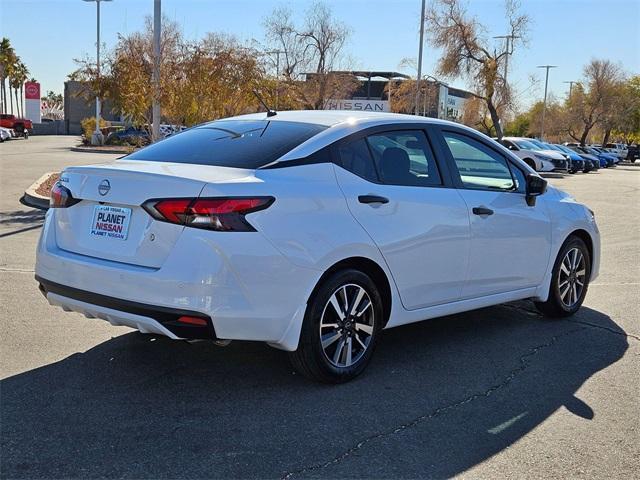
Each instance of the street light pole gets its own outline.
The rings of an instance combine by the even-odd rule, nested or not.
[[[429,86],[428,81],[430,78],[433,82],[433,85],[438,89],[442,86],[447,86],[449,85],[439,80],[435,77],[426,73],[423,77],[425,80],[425,96],[423,106],[423,116],[428,116],[427,114],[429,91]],[[439,95],[439,90],[436,90],[436,99]],[[439,117],[438,112],[436,112],[436,116]],[[436,109],[438,110],[438,105],[436,105]],[[438,103],[436,100],[436,104]],[[446,105],[446,98],[445,103]]]
[[[425,16],[426,0],[422,0],[421,8],[420,23],[420,31],[419,50],[417,72],[417,79],[415,97],[415,115],[419,115],[419,107],[420,87],[422,64],[423,49],[424,37],[424,20]]]
[[[271,50],[269,51],[263,52],[268,55],[276,54],[276,81],[275,104],[275,110],[278,110],[279,98],[279,94],[280,72],[280,54],[287,53],[282,50]]]
[[[513,52],[513,40],[517,38],[521,38],[520,36],[514,35],[501,35],[499,36],[494,36],[495,39],[500,39],[504,38],[506,42],[504,73],[504,80],[506,86],[507,82],[508,64],[509,57]]]
[[[574,83],[579,83],[576,81],[565,81],[562,83],[568,83],[570,86],[569,95],[569,99],[571,99],[572,93],[572,87]]]
[[[92,135],[91,142],[92,145],[102,145],[104,141],[104,137],[100,129],[101,107],[101,103],[98,90],[96,93],[95,103],[96,111],[95,117],[96,123],[95,129]],[[96,2],[96,14],[97,27],[96,31],[97,35],[96,50],[96,77],[99,83],[100,75],[100,5],[101,1],[113,1],[111,0],[83,0],[86,2]]]
[[[153,88],[152,111],[152,139],[154,142],[160,139],[161,106],[160,103],[160,76],[161,54],[161,47],[160,43],[161,35],[161,0],[154,0],[154,17],[153,40],[153,50],[154,51],[152,80]]]
[[[546,110],[547,94],[548,85],[549,69],[558,67],[551,65],[543,65],[536,68],[545,68],[546,70],[545,88],[544,93],[543,111],[542,114],[541,132],[540,139],[544,141],[544,126]]]

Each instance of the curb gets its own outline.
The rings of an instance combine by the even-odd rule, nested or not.
[[[94,153],[109,154],[126,154],[131,153],[128,149],[111,150],[107,150],[95,148],[75,147],[71,147],[70,150],[74,152]]]
[[[36,193],[36,189],[52,175],[59,172],[48,172],[43,174],[39,179],[26,189],[23,195],[20,199],[20,202],[24,205],[34,208],[44,210],[48,210],[49,206],[49,198],[43,196]]]

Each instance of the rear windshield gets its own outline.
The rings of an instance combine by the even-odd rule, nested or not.
[[[263,120],[221,120],[202,125],[171,136],[129,155],[127,159],[220,166],[253,169],[269,164],[313,136],[327,128],[326,126],[306,123]]]

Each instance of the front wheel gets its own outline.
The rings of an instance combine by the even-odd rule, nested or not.
[[[383,312],[382,299],[377,287],[368,275],[358,270],[346,269],[333,274],[324,281],[309,302],[303,323],[298,349],[290,354],[290,359],[295,369],[310,379],[326,383],[342,383],[350,380],[362,373],[370,361],[382,323]]]
[[[572,315],[580,308],[586,295],[591,273],[590,269],[591,265],[589,252],[583,240],[575,236],[570,236],[561,249],[554,265],[548,300],[544,302],[536,302],[536,307],[544,314],[551,317],[564,317]]]

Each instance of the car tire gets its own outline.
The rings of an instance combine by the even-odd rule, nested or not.
[[[537,309],[546,316],[557,318],[570,316],[577,312],[581,306],[587,293],[591,271],[591,260],[588,249],[584,241],[579,237],[572,235],[564,243],[558,255],[554,264],[548,298],[547,302],[535,302]]]
[[[371,359],[383,321],[383,303],[378,288],[369,276],[359,270],[345,269],[334,273],[324,279],[308,302],[297,350],[289,354],[291,362],[296,370],[308,378],[324,383],[342,383],[353,379],[363,372]]]

